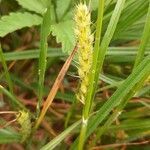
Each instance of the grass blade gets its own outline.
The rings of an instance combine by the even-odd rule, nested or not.
[[[9,143],[19,142],[21,139],[21,135],[20,135],[17,133],[9,129],[0,129],[0,144]]]
[[[28,59],[35,59],[39,58],[39,51],[40,50],[36,49],[31,50],[33,49],[29,50],[21,51],[7,52],[3,53],[4,57],[5,57],[5,61],[21,60]],[[135,47],[109,47],[107,52],[106,53],[107,58],[105,59],[107,61],[111,62],[111,59],[108,59],[108,58],[113,57],[115,59],[117,59],[119,57],[133,56],[137,55],[137,49],[139,48]],[[61,57],[68,56],[68,54],[67,53],[63,53],[61,49],[62,48],[48,48],[47,53],[47,57],[50,58],[57,57]],[[146,48],[145,55],[146,55],[150,54],[150,48]]]
[[[10,92],[13,94],[13,84],[11,80],[7,66],[3,53],[1,46],[0,44],[0,56],[1,62],[3,66],[6,78],[6,80],[7,80]]]
[[[39,89],[38,94],[37,112],[37,116],[38,116],[40,112],[40,108],[42,101],[43,94],[44,80],[46,68],[46,65],[47,51],[48,46],[47,41],[48,35],[50,34],[51,20],[51,3],[50,3],[48,8],[47,9],[46,13],[44,14],[43,21],[41,27],[41,31],[40,40],[41,38],[40,45],[40,50],[39,63],[39,67],[38,71],[39,75],[38,88]]]
[[[51,150],[55,148],[57,145],[58,147],[58,143],[59,143],[63,140],[64,140],[67,135],[71,133],[69,132],[71,132],[80,125],[81,121],[80,119],[79,121],[78,121],[69,127],[59,135],[47,144],[39,150]]]
[[[147,15],[147,17],[144,29],[143,35],[141,41],[140,48],[139,46],[138,54],[137,54],[134,66],[134,70],[138,64],[143,60],[145,49],[146,51],[146,46],[149,41],[150,37],[150,1],[149,3],[149,7]]]
[[[122,110],[126,105],[128,101],[133,95],[133,93],[139,89],[142,85],[145,80],[145,79],[144,77],[143,81],[142,81],[137,84],[139,85],[134,88],[134,92],[132,89],[128,94],[116,109],[115,111],[109,118],[104,125],[100,128],[96,137],[94,141],[93,140],[93,144],[96,144],[96,142],[100,137],[106,130],[111,124],[118,116],[122,111]],[[139,49],[138,54],[136,58],[135,64],[134,65],[134,69],[136,69],[136,66],[139,65],[139,64],[142,60],[144,56],[145,48],[146,50],[146,45],[149,40],[150,30],[150,4],[149,7],[147,18],[147,21],[146,21],[143,35]]]
[[[29,59],[36,59],[40,57],[39,52],[41,52],[37,49],[30,49],[32,50],[18,51],[10,52],[4,53],[4,54],[6,61],[20,60]],[[68,55],[66,53],[62,53],[62,50],[59,48],[48,48],[47,55],[47,57],[51,58],[55,57],[59,57],[66,56]]]
[[[135,119],[122,122],[120,125],[113,125],[109,126],[108,130],[111,131],[117,130],[115,131],[120,130],[128,130],[143,129],[150,129],[150,120],[149,119],[145,119],[141,118],[143,119]]]
[[[94,131],[94,130],[110,112],[111,110],[123,101],[127,101],[136,93],[137,89],[139,89],[144,82],[146,80],[150,73],[150,56],[147,56],[137,68],[124,82],[111,97],[102,107],[97,114],[91,123],[90,122],[89,129],[89,133],[88,135]]]
[[[0,84],[0,91],[6,95],[11,99],[11,103],[12,101],[15,105],[18,110],[19,108],[22,109],[27,110],[25,106],[13,95],[2,86]],[[17,106],[18,106],[18,107],[17,108]]]
[[[101,71],[105,56],[107,50],[112,37],[113,37],[113,35],[115,31],[120,16],[125,2],[125,0],[118,0],[114,11],[109,24],[106,32],[103,39],[101,44],[100,49],[95,49],[94,55],[94,61],[92,68],[92,72],[91,75],[90,80],[89,82],[94,84],[90,84],[89,89],[89,91],[87,97],[88,101],[94,98],[94,94],[92,93],[95,93],[96,88],[99,78],[99,74]],[[95,54],[97,56],[95,57]],[[97,58],[96,60],[95,58],[96,58]],[[96,52],[97,51],[99,52]]]
[[[127,101],[132,97],[142,84],[148,77],[150,74],[150,55],[146,57],[136,69],[120,86],[116,91],[109,99],[107,102],[105,102],[103,106],[99,109],[97,114],[96,115],[93,119],[90,119],[90,122],[88,127],[87,138],[97,127],[109,114],[114,108],[114,107],[118,106],[121,102]],[[76,141],[72,147],[73,150],[76,147],[77,141]]]

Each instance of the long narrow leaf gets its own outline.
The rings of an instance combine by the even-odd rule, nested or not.
[[[30,59],[34,59],[39,58],[39,50],[35,49],[31,50],[19,51],[9,52],[4,53],[5,60],[8,61],[19,60]],[[112,56],[111,58],[115,59],[116,57],[116,60],[119,56],[119,58],[123,56],[123,57],[134,56],[137,54],[137,49],[139,48],[135,47],[109,47],[107,52],[106,55],[107,56],[109,56],[109,59],[111,55]],[[69,55],[67,53],[63,53],[61,49],[62,48],[48,48],[47,55],[48,58],[59,57],[65,56]],[[150,54],[150,48],[147,48],[145,52],[145,56],[146,55]],[[108,60],[108,58],[105,59]],[[121,61],[122,57],[120,60]],[[111,61],[110,58],[109,60]]]
[[[21,139],[21,135],[9,129],[0,129],[0,144],[9,143],[19,142]]]
[[[125,2],[125,0],[118,0],[112,16],[106,32],[104,36],[101,44],[100,49],[97,49],[98,53],[96,57],[96,61],[95,59],[92,66],[92,72],[90,77],[90,81],[89,82],[91,83],[89,87],[87,98],[87,101],[89,101],[89,99],[93,99],[94,97],[94,95],[96,88],[98,82],[99,74],[101,71],[104,60],[106,53],[107,50],[112,37],[113,37],[113,35],[115,31],[120,16]]]
[[[150,55],[146,57],[136,69],[120,86],[116,91],[110,98],[107,102],[106,101],[102,107],[101,107],[96,115],[92,120],[91,118],[89,123],[87,137],[92,133],[94,132],[94,131],[98,126],[109,114],[114,108],[114,107],[118,106],[121,102],[125,100],[125,97],[127,97],[126,101],[127,100],[133,96],[136,92],[136,91],[139,87],[144,81],[146,79],[147,79],[150,74]],[[77,143],[77,139],[76,142],[73,144],[72,149],[75,149]],[[128,97],[128,95],[130,92],[130,97]]]
[[[12,94],[13,94],[13,84],[11,79],[9,73],[5,59],[4,54],[3,56],[3,52],[0,44],[0,57],[2,65],[4,69],[5,74],[7,82],[8,82],[9,89]]]
[[[135,62],[134,67],[135,70],[135,67],[143,60],[145,49],[146,51],[146,45],[148,44],[150,37],[150,1],[149,3],[149,7],[147,15],[147,17],[144,29],[143,36],[142,37],[140,46],[138,52]]]
[[[47,144],[39,150],[51,150],[55,148],[58,144],[59,143],[67,137],[70,133],[71,132],[80,125],[81,121],[81,120],[78,121],[69,127],[59,135]]]
[[[0,84],[0,92],[1,92],[8,96],[9,99],[10,97],[10,103],[12,101],[15,105],[18,110],[19,108],[22,109],[26,110],[25,106],[13,95],[2,86]],[[17,108],[17,106],[18,106],[18,107]]]
[[[37,113],[37,115],[38,115],[40,111],[40,107],[42,102],[43,93],[44,81],[46,66],[47,50],[48,46],[47,41],[48,35],[50,34],[51,18],[51,3],[50,3],[48,8],[47,9],[46,13],[45,13],[43,18],[43,22],[41,26],[40,47],[39,65],[39,69],[38,71],[39,75],[38,88],[39,89],[38,94]]]
[[[141,84],[147,79],[150,74],[150,56],[147,56],[137,68],[124,82],[104,105],[102,106],[93,120],[92,122],[91,120],[89,127],[89,131],[88,135],[94,131],[95,129],[102,121],[111,111],[112,109],[118,105],[123,101],[126,96],[128,100],[130,98],[135,94],[137,89],[138,89],[140,84]],[[130,97],[127,97],[127,96],[130,92]]]

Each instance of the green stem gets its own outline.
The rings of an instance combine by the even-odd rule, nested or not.
[[[95,40],[94,51],[93,58],[92,71],[93,69],[93,68],[97,67],[97,61],[95,61],[94,61],[96,57],[96,60],[97,60],[97,59],[99,52],[99,48],[101,36],[102,26],[103,15],[104,9],[104,0],[99,0],[98,16],[97,20],[96,33]],[[85,139],[86,133],[88,122],[89,115],[91,106],[91,98],[87,98],[87,99],[84,106],[82,116],[82,125],[80,133],[78,148],[78,150],[82,150],[84,145],[84,141]],[[90,81],[94,81],[94,78],[93,73],[90,77]],[[91,89],[88,93],[93,94],[90,92],[93,92]],[[88,83],[92,83],[94,82],[90,82]]]
[[[79,138],[78,150],[83,150],[85,138],[87,129],[88,119],[84,120],[84,118],[82,118],[82,124]]]
[[[94,47],[94,51],[93,62],[90,75],[90,79],[89,83],[91,83],[88,89],[86,102],[83,111],[83,117],[87,122],[90,111],[92,103],[92,101],[94,98],[95,93],[96,89],[99,79],[99,73],[101,72],[105,56],[107,50],[114,33],[118,22],[122,11],[124,6],[125,0],[118,0],[115,7],[114,12],[109,23],[101,44],[100,48],[99,46],[100,42],[100,36],[102,25],[103,16],[104,2],[105,1],[101,0],[98,2],[101,4],[98,11],[98,16],[96,32],[96,36],[95,40],[96,42]],[[79,144],[83,144],[81,139],[79,137]],[[84,141],[85,139],[86,133],[85,135],[84,133]],[[82,127],[81,130],[84,130]],[[84,128],[88,128],[86,127],[84,126]],[[80,147],[82,147],[81,145]],[[81,132],[82,134],[82,131]]]
[[[103,64],[107,49],[115,31],[118,21],[124,5],[125,1],[126,0],[118,0],[113,14],[110,21],[104,36],[102,42],[100,48],[97,41],[96,41],[94,49],[93,64],[91,71],[90,77],[90,81],[88,82],[92,83],[89,85],[87,98],[87,102],[91,103],[94,98],[95,93],[96,89],[99,79],[99,73],[101,72]],[[100,42],[100,39],[96,38],[96,40],[99,40]],[[89,111],[88,109],[87,112]],[[97,37],[97,35],[95,36]]]
[[[143,33],[140,46],[139,47],[138,54],[137,54],[134,66],[134,67],[133,71],[135,69],[138,64],[139,66],[139,63],[143,60],[145,51],[146,49],[146,45],[148,44],[150,37],[150,0],[149,2],[149,6],[148,10],[147,17]]]

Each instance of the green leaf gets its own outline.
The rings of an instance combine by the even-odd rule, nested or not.
[[[57,36],[56,37],[57,42],[62,44],[62,51],[65,52],[70,53],[74,47],[76,42],[75,43],[76,39],[75,41],[74,30],[73,31],[74,27],[74,22],[72,20],[68,20],[68,21],[61,22],[53,25],[52,24],[51,29],[53,36]]]
[[[9,143],[19,142],[21,138],[21,137],[22,136],[17,133],[9,129],[0,129],[0,144]]]
[[[94,98],[95,93],[99,78],[99,73],[101,72],[107,50],[113,36],[118,22],[122,11],[125,3],[125,0],[118,0],[113,13],[109,23],[106,31],[101,43],[100,48],[94,47],[95,50],[93,56],[94,56],[93,63],[91,68],[92,72],[90,75],[90,82],[91,84],[89,85],[87,97],[87,101],[90,101],[90,104]]]
[[[121,130],[128,130],[143,129],[150,129],[150,120],[149,119],[145,119],[144,118],[140,119],[128,120],[121,122],[121,124],[117,125],[112,125],[108,127],[108,130],[112,132],[112,131],[116,130],[114,131]]]
[[[46,65],[47,61],[46,63],[47,53],[48,45],[47,40],[50,33],[51,21],[51,2],[49,2],[49,5],[45,14],[44,13],[43,21],[41,26],[40,41],[40,48],[39,63],[38,74],[39,72],[38,88],[38,97],[37,110],[37,114],[39,114],[43,96],[43,91],[45,75]]]
[[[91,119],[90,120],[88,127],[87,138],[98,126],[109,114],[112,110],[122,102],[127,102],[136,92],[143,83],[148,77],[150,74],[150,55],[146,57],[134,71],[119,87],[115,92],[104,104],[97,112],[96,116],[95,116]],[[77,141],[76,139],[76,142],[73,144],[72,149],[73,149],[76,147]]]
[[[10,33],[16,30],[26,27],[30,27],[34,25],[38,25],[41,24],[42,18],[37,15],[34,15],[26,12],[24,13],[16,12],[18,13],[11,13],[7,16],[3,16],[0,20],[0,37],[3,37],[9,33]]]
[[[99,0],[92,0],[91,7],[92,10],[96,10],[98,8]]]
[[[9,97],[9,99],[8,100],[14,104],[15,104],[17,110],[18,109],[22,109],[27,110],[25,106],[13,95],[7,90],[2,86],[0,84],[0,94],[2,92],[3,93]]]
[[[107,56],[105,60],[109,63],[116,62],[121,62],[126,61],[131,62],[135,59],[128,60],[128,58],[133,57],[137,54],[137,47],[109,47],[106,56]],[[30,49],[32,50],[18,51],[13,51],[4,53],[5,61],[21,60],[28,59],[32,59],[39,58],[39,50],[35,49]],[[65,53],[62,53],[62,49],[60,48],[48,48],[47,55],[48,58],[58,57],[69,56]],[[146,55],[150,54],[150,48],[148,48],[145,53],[145,55]],[[126,59],[127,57],[127,61]]]
[[[136,69],[121,85],[117,90],[111,97],[99,110],[95,117],[89,124],[89,131],[88,135],[94,131],[95,129],[102,121],[110,112],[113,108],[117,106],[123,101],[125,101],[124,98],[130,99],[128,96],[130,92],[130,98],[133,96],[138,88],[150,74],[150,56],[147,56],[142,62]]]
[[[63,17],[67,14],[69,9],[70,9],[71,1],[72,0],[62,0],[64,1],[60,0],[58,0],[56,1],[56,5],[57,19],[59,20],[63,19]]]
[[[81,121],[80,119],[78,122],[77,120],[77,122],[73,124],[64,131],[59,135],[47,144],[39,150],[51,150],[55,148],[61,141],[65,139],[65,137],[67,137],[70,133],[71,132],[80,125]]]
[[[146,47],[149,41],[150,37],[150,1],[149,3],[149,7],[147,15],[147,17],[144,29],[142,38],[141,39],[141,43],[139,47],[138,53],[135,61],[134,68],[143,60],[145,49],[146,51]]]
[[[43,14],[46,9],[42,3],[41,1],[43,0],[16,0],[19,4],[20,5],[24,8],[29,10],[32,11],[36,12],[37,13]]]
[[[5,60],[8,61],[18,60],[31,59],[39,58],[39,53],[40,51],[36,49],[31,49],[33,50],[18,51],[16,51],[4,53]],[[47,52],[47,57],[51,58],[56,57],[67,56],[67,54],[63,53],[62,52],[60,48],[49,48]],[[1,59],[0,61],[1,63]]]
[[[148,3],[149,3],[148,1],[138,0],[139,1],[135,0],[130,1],[133,3],[129,3],[131,2],[129,1],[126,2],[126,6],[124,10],[122,16],[121,14],[120,20],[117,26],[113,39],[119,39],[121,34],[126,33],[127,29],[130,27],[140,19],[144,16],[146,15],[148,7]],[[137,30],[134,32],[138,32],[138,30]]]
[[[13,85],[8,69],[7,64],[5,60],[5,58],[1,47],[1,43],[0,45],[0,57],[4,71],[5,76],[9,87],[10,92],[13,94]]]

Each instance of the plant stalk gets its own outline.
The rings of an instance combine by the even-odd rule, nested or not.
[[[95,40],[94,51],[93,58],[92,67],[92,71],[97,65],[97,60],[96,62],[95,59],[96,57],[96,61],[97,59],[99,51],[99,47],[101,38],[102,24],[103,17],[104,7],[104,0],[99,0],[98,16],[97,21],[96,31]],[[83,109],[82,116],[82,125],[79,138],[78,150],[82,150],[84,145],[85,138],[87,129],[88,121],[91,105],[91,98],[87,98]],[[93,80],[94,78],[93,73],[90,76],[90,81],[94,81]],[[92,91],[87,91],[90,92],[94,92]],[[89,82],[91,83],[93,82]]]

